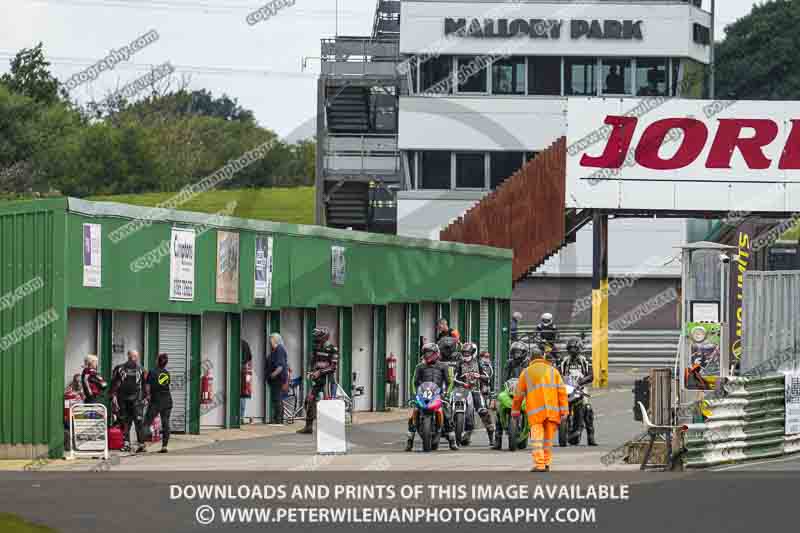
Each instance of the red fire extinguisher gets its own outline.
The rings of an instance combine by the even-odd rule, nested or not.
[[[209,367],[204,374],[201,379],[201,404],[208,404],[212,403],[213,395],[213,377],[212,372]]]
[[[246,398],[250,398],[252,394],[252,380],[253,374],[252,361],[248,361],[242,366],[241,383],[241,396]]]
[[[396,356],[392,353],[386,358],[387,368],[387,375],[386,379],[388,383],[394,384],[397,380],[397,360]]]

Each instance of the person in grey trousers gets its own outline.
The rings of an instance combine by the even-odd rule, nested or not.
[[[271,424],[283,424],[283,419],[282,399],[284,392],[284,386],[288,380],[288,369],[287,354],[281,334],[274,333],[270,335],[271,352],[267,358],[266,371],[270,389],[270,410],[269,419]]]

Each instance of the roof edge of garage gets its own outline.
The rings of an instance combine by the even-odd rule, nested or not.
[[[345,241],[427,249],[434,251],[474,255],[503,259],[513,259],[513,250],[485,246],[398,236],[329,228],[318,226],[292,224],[234,217],[216,216],[211,221],[208,214],[204,213],[152,207],[144,207],[114,202],[101,202],[67,198],[68,211],[89,216],[107,216],[163,222],[174,222],[235,229],[243,229],[264,232],[301,236],[325,238],[338,241]]]

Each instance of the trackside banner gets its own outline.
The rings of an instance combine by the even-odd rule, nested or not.
[[[788,212],[800,210],[800,102],[710,101],[655,98],[637,99],[570,99],[568,104],[566,198],[568,207],[591,208],[703,211]]]

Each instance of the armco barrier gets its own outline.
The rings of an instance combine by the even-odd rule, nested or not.
[[[722,384],[719,396],[699,401],[698,407],[705,421],[686,425],[688,429],[683,435],[684,443],[683,467],[688,468],[704,468],[729,463],[776,457],[800,451],[800,435],[785,436],[785,412],[784,375],[769,377],[756,378],[736,377],[726,378]]]

